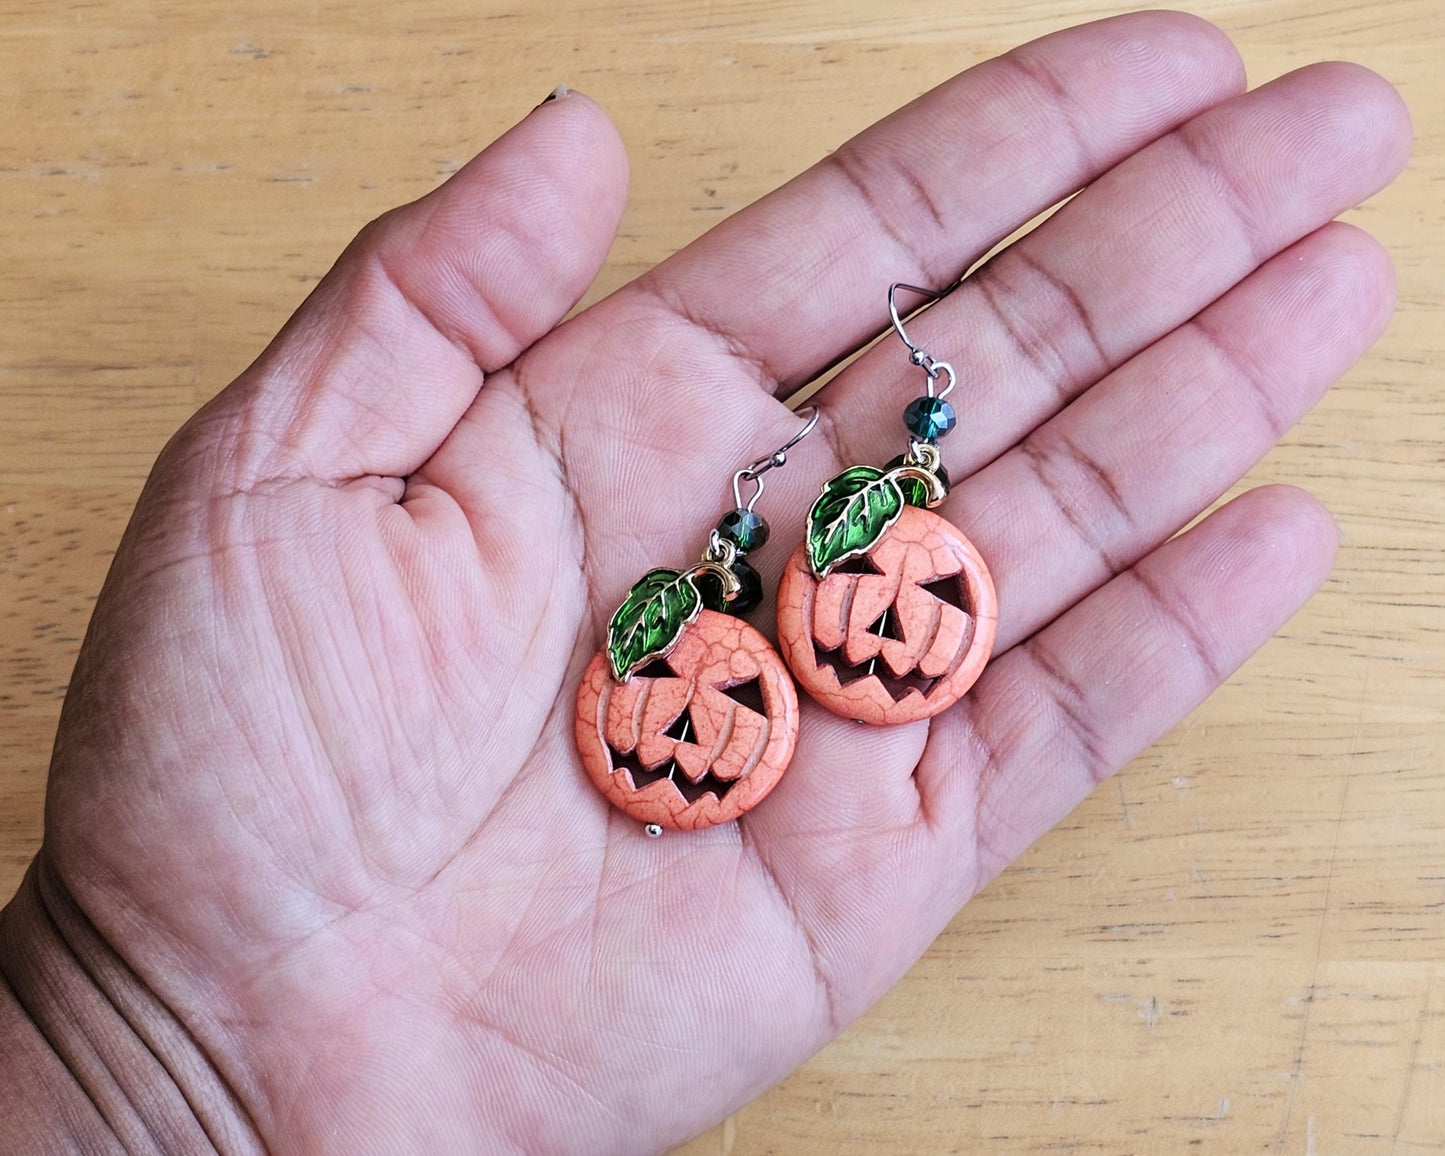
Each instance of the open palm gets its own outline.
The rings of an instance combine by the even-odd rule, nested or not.
[[[29,886],[80,910],[166,1007],[235,1098],[235,1116],[207,1125],[217,1145],[295,1151],[655,1150],[699,1131],[796,1066],[884,993],[976,890],[1111,773],[1190,710],[1294,612],[1330,569],[1337,531],[1317,503],[1294,489],[1255,490],[1173,538],[1256,461],[1380,333],[1392,305],[1389,263],[1373,240],[1330,219],[1394,177],[1409,147],[1406,115],[1389,85],[1352,65],[1314,65],[1246,95],[1235,51],[1216,30],[1188,16],[1143,13],[1063,32],[971,70],[890,117],[610,298],[559,324],[603,261],[624,202],[626,159],[603,113],[577,93],[546,103],[441,188],[369,226],[260,359],[180,432],[161,457],[118,554],[76,672],[56,747],[45,850]],[[1082,187],[1081,194],[914,323],[925,345],[958,367],[960,427],[943,446],[954,489],[942,512],[981,548],[1001,599],[997,655],[970,696],[933,722],[871,730],[804,704],[796,757],[777,790],[738,823],[654,840],[596,795],[572,744],[572,696],[614,606],[641,572],[691,559],[724,508],[729,471],[782,442],[802,424],[780,400],[879,333],[889,281],[947,285],[1018,225]],[[820,391],[821,427],[768,482],[773,541],[754,557],[771,589],[822,480],[847,464],[884,462],[905,446],[900,413],[920,379],[892,341],[864,354]]]

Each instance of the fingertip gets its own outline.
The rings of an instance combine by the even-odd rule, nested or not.
[[[1409,160],[1413,134],[1410,112],[1398,90],[1380,74],[1360,64],[1347,61],[1324,61],[1306,65],[1271,82],[1267,87],[1281,89],[1299,102],[1296,109],[1310,132],[1312,151],[1325,170],[1343,156],[1359,157],[1359,167],[1370,178],[1370,194],[1394,178]]]
[[[1311,74],[1335,93],[1343,102],[1365,111],[1390,128],[1396,143],[1405,146],[1406,153],[1414,133],[1410,110],[1398,88],[1380,73],[1357,62],[1345,60],[1318,61],[1298,71]]]
[[[1290,541],[1296,565],[1293,570],[1298,580],[1296,591],[1301,605],[1323,584],[1333,569],[1341,541],[1340,527],[1331,512],[1317,496],[1299,487],[1287,484],[1276,484],[1264,488],[1278,515],[1282,533]]]
[[[1246,285],[1237,301],[1222,300],[1209,312],[1224,325],[1232,324],[1236,339],[1251,349],[1258,364],[1271,367],[1272,375],[1295,366],[1312,370],[1302,379],[1317,396],[1327,388],[1377,340],[1388,325],[1395,301],[1394,269],[1389,254],[1368,232],[1337,220],[1316,229],[1268,261]]]
[[[1234,42],[1216,24],[1191,13],[1176,10],[1158,9],[1119,14],[1067,32],[1090,29],[1106,37],[1105,55],[1111,66],[1128,71],[1155,70],[1166,74],[1185,90],[1207,93],[1210,101],[1219,101],[1243,91],[1246,85],[1245,64]]]
[[[625,146],[612,120],[595,100],[575,89],[567,89],[564,94],[539,106],[518,128],[525,134],[526,150],[545,179],[540,195],[527,210],[539,248],[555,262],[560,294],[568,309],[585,292],[605,260],[622,217],[628,193],[629,165]]]
[[[1195,70],[1215,80],[1223,93],[1242,92],[1246,85],[1245,63],[1235,43],[1219,26],[1207,19],[1191,12],[1168,9],[1148,9],[1109,18],[1099,23],[1116,23],[1133,34],[1159,45],[1166,46],[1179,57],[1190,61]]]
[[[499,186],[510,185],[515,192],[512,205],[518,225],[529,230],[541,251],[559,262],[557,272],[590,281],[610,244],[626,200],[629,174],[627,154],[619,133],[601,106],[584,93],[560,84],[547,98],[511,130],[472,160],[453,182],[474,165],[485,173],[491,203],[476,207],[492,216]],[[579,296],[585,283],[576,288]]]
[[[1332,570],[1341,539],[1338,523],[1319,499],[1304,489],[1288,484],[1269,484],[1246,491],[1210,516],[1211,535],[1204,566],[1231,575],[1231,585],[1263,592],[1259,606],[1271,631],[1290,616],[1318,589]]]
[[[429,320],[448,335],[461,335],[485,370],[504,364],[557,323],[584,293],[605,260],[622,213],[627,191],[627,160],[620,138],[602,108],[580,92],[569,90],[543,102],[423,199],[387,214],[368,228],[366,250],[378,257],[411,299],[426,302]]]
[[[586,174],[598,182],[598,192],[611,195],[616,202],[619,215],[625,198],[629,172],[629,161],[623,140],[615,125],[600,104],[583,92],[560,83],[546,99],[533,110],[529,120],[535,119],[577,150],[576,156],[590,156],[594,163]]]
[[[1338,295],[1349,296],[1354,302],[1358,313],[1364,313],[1363,330],[1368,343],[1372,343],[1383,333],[1393,312],[1397,291],[1395,267],[1389,251],[1368,231],[1346,222],[1333,220],[1318,230],[1314,236],[1316,250],[1315,263],[1320,269],[1320,275],[1334,282]]]

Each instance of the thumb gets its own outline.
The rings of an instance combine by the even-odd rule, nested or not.
[[[627,161],[619,136],[601,109],[585,96],[561,88],[433,192],[368,224],[254,364],[199,417],[197,428],[209,428],[214,417],[233,439],[226,452],[226,489],[247,489],[259,482],[304,477],[336,481],[366,475],[407,476],[431,455],[475,398],[485,374],[506,364],[558,322],[592,282],[610,247],[626,197]]]

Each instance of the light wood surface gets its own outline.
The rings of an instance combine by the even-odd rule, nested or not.
[[[1384,341],[1252,477],[1311,487],[1339,517],[1346,535],[1336,575],[1310,607],[1200,711],[1091,799],[973,903],[889,997],[802,1070],[684,1151],[701,1154],[966,1152],[1409,1154],[1445,1151],[1445,422],[1443,401],[1445,9],[1440,0],[1276,0],[1196,5],[1238,39],[1255,83],[1317,58],[1349,56],[1399,84],[1417,117],[1417,156],[1399,184],[1350,216],[1386,241],[1400,269],[1400,311]],[[435,184],[563,80],[598,97],[617,120],[633,159],[632,204],[595,298],[926,87],[1027,37],[1116,9],[1074,0],[896,0],[494,4],[455,0],[286,2],[5,0],[0,26],[0,606],[0,890],[7,894],[38,842],[47,752],[69,671],[110,554],[154,454],[172,430],[258,351],[362,222]]]

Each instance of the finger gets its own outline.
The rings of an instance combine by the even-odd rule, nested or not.
[[[1002,869],[1092,790],[1196,707],[1301,607],[1329,573],[1338,544],[1338,529],[1322,506],[1303,491],[1281,486],[1250,491],[1142,560],[1041,632],[992,663],[961,708],[937,719],[916,777],[918,790],[931,808],[936,828],[953,847],[977,845],[975,889]]]
[[[960,427],[943,445],[945,465],[956,478],[990,460],[1100,377],[1193,315],[1273,254],[1388,184],[1404,165],[1411,140],[1408,114],[1396,91],[1380,77],[1355,65],[1313,65],[1212,109],[1125,161],[980,270],[948,298],[909,324],[910,335],[963,375],[951,400],[960,414]],[[896,341],[887,341],[861,358],[826,388],[820,398],[837,441],[852,462],[880,462],[894,455],[903,432],[898,414],[924,381]]]
[[[1162,133],[1243,87],[1242,68],[1233,46],[1214,26],[1183,13],[1144,12],[1091,23],[1042,38],[961,74],[855,137],[798,178],[723,223],[623,291],[617,304],[665,307],[681,330],[732,356],[768,387],[785,393],[875,334],[881,324],[881,288],[898,280],[946,285],[1003,236]]]
[[[433,192],[368,224],[255,364],[218,401],[226,419],[241,426],[238,462],[245,473],[260,478],[307,476],[335,479],[367,475],[407,476],[433,452],[476,396],[484,374],[508,363],[560,319],[590,284],[610,245],[626,194],[626,160],[619,138],[601,110],[583,95],[571,93],[547,101]]]
[[[999,650],[1027,637],[1083,596],[1145,555],[1224,493],[1292,427],[1385,330],[1394,301],[1394,276],[1388,256],[1375,240],[1352,226],[1334,222],[1281,253],[1192,320],[1146,350],[957,489],[942,510],[972,536],[994,573],[1000,603]]]
[[[1376,336],[1388,317],[1393,285],[1388,259],[1372,238],[1349,226],[1332,223],[1266,264],[1196,319],[1130,362],[1004,457],[960,486],[943,513],[957,518],[991,562],[1000,596],[999,664],[1016,662],[1009,647],[1172,533],[1246,470]],[[958,720],[974,717],[979,704],[969,701],[929,723],[873,731],[805,709],[797,759],[771,797],[745,820],[761,855],[806,921],[841,1020],[859,1012],[926,944],[976,885],[971,872],[959,873],[975,837],[967,785],[978,772],[968,753],[983,747]],[[1272,496],[1311,502],[1293,491],[1258,491],[1227,516],[1268,509]],[[880,878],[850,869],[849,863],[881,859],[895,865]],[[830,912],[874,910],[868,926],[835,918]],[[1144,574],[1173,548],[1173,543],[1139,564]],[[1016,681],[991,701],[1017,693]],[[1007,860],[996,854],[990,873]]]
[[[1026,643],[994,658],[968,698],[931,721],[890,728],[867,728],[806,708],[795,762],[766,801],[742,820],[743,837],[756,851],[804,930],[834,1030],[861,1013],[904,971],[972,894],[1111,774],[1195,707],[1297,610],[1327,575],[1338,543],[1338,529],[1314,498],[1286,486],[1250,492],[1143,559]],[[888,769],[917,766],[912,777]]]

